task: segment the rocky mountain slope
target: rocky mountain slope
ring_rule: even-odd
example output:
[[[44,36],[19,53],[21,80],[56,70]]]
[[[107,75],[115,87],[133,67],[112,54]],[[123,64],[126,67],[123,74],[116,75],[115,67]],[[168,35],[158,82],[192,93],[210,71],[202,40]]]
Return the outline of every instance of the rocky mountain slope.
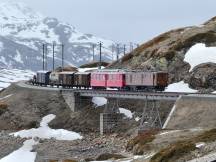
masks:
[[[212,46],[216,46],[216,17],[215,17],[201,25],[182,28],[177,29],[169,31],[160,35],[153,39],[143,44],[139,47],[118,61],[113,63],[110,67],[113,68],[143,69],[148,70],[159,70],[168,71],[170,75],[170,83],[178,82],[183,80],[188,83],[192,87],[198,89],[211,89],[215,90],[216,78],[213,74],[216,69],[214,63],[216,63],[215,57],[215,53],[216,49]],[[188,60],[187,55],[190,55]],[[196,80],[193,80],[195,76]]]
[[[61,22],[55,18],[46,17],[39,13],[34,11],[30,8],[24,4],[10,1],[8,2],[0,3],[0,67],[5,68],[14,68],[25,69],[38,70],[42,68],[42,44],[48,44],[48,68],[51,68],[52,58],[52,43],[58,44],[55,49],[55,55],[56,67],[61,65],[61,49],[60,44],[64,44],[65,46],[65,64],[77,66],[92,60],[92,44],[98,44],[101,40],[103,43],[103,60],[111,60],[111,47],[113,43],[112,41],[96,37],[90,34],[84,34],[75,29],[72,25],[65,23]],[[99,51],[98,47],[95,49],[96,59],[98,58]]]

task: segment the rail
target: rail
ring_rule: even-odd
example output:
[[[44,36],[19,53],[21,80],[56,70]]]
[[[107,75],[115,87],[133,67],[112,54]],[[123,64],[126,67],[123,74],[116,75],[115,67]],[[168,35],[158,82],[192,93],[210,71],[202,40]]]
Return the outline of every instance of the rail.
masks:
[[[68,88],[58,87],[60,88],[54,87],[50,87],[52,86],[47,87],[43,87],[30,84],[26,82],[19,82],[18,84],[19,86],[28,88],[44,90],[61,91],[67,93],[76,93],[80,96],[87,97],[100,97],[113,98],[132,99],[139,99],[158,100],[176,100],[179,96],[183,96],[206,97],[215,97],[216,99],[216,94],[195,93],[179,92],[154,92],[134,91],[130,91],[110,90],[102,90],[84,89]]]

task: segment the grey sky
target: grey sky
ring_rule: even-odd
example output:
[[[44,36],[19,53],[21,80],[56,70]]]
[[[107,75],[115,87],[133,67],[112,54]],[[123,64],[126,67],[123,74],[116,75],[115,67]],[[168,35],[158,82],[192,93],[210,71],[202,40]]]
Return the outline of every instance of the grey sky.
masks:
[[[70,23],[82,32],[89,33],[116,41],[123,42],[143,42],[161,33],[173,28],[199,24],[216,15],[216,0],[18,0],[25,2],[31,7],[47,16],[56,17],[61,20]]]

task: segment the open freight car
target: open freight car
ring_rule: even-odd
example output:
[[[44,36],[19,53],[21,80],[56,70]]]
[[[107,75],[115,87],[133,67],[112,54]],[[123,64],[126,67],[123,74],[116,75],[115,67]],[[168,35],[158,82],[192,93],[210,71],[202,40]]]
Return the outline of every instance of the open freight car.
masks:
[[[32,84],[41,85],[41,86],[44,85],[49,85],[50,84],[49,81],[49,76],[51,72],[49,71],[38,71],[36,74],[35,83]]]

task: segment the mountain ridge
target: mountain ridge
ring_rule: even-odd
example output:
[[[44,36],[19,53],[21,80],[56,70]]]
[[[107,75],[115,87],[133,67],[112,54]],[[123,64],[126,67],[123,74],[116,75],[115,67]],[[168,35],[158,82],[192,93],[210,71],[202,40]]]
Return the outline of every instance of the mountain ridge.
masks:
[[[65,64],[74,66],[78,66],[85,63],[92,61],[92,46],[98,44],[98,42],[103,42],[103,59],[110,62],[112,58],[111,53],[111,47],[114,42],[110,40],[105,39],[96,37],[90,34],[84,34],[80,32],[73,26],[67,23],[62,22],[55,18],[48,17],[44,16],[38,12],[36,12],[23,3],[13,2],[2,2],[0,6],[0,27],[1,31],[0,38],[0,66],[3,68],[10,68],[27,69],[35,71],[42,69],[42,44],[48,44],[49,46],[48,61],[48,68],[51,69],[52,65],[52,48],[51,46],[53,43],[58,45],[63,44],[65,45]],[[59,46],[56,46],[55,52],[55,61],[56,66],[61,66],[61,50]],[[95,50],[96,59],[100,58],[99,57],[99,49],[98,46]]]

